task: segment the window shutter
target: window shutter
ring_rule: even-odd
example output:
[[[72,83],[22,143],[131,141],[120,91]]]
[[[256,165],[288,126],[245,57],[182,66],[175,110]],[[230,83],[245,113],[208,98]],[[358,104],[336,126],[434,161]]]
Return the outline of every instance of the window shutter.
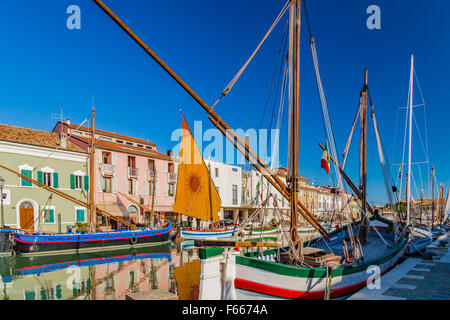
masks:
[[[138,193],[138,184],[136,179],[132,179],[133,187],[133,191],[134,191],[133,195],[137,195]]]
[[[41,171],[37,171],[37,178],[38,182],[43,183],[43,172]]]
[[[117,155],[114,151],[112,154],[112,160],[111,158],[112,162],[112,165],[116,165],[116,161]]]
[[[150,195],[150,183],[149,181],[145,181],[145,195]]]
[[[103,177],[98,177],[97,182],[98,182],[97,184],[97,188],[99,189],[97,189],[99,193],[103,192],[103,186],[104,182],[102,178]]]
[[[168,198],[169,194],[169,185],[170,184],[166,183],[166,195]]]
[[[75,175],[71,174],[70,177],[70,189],[74,190],[75,188]]]
[[[128,179],[125,179],[124,184],[124,188],[125,194],[129,194],[129,183]]]
[[[100,165],[102,162],[102,152],[98,151],[97,154],[97,161]]]
[[[84,188],[85,190],[89,190],[89,176],[85,175],[87,176],[84,176]]]
[[[21,170],[21,174],[30,178],[32,178],[32,171],[28,170]],[[21,185],[24,186],[32,186],[32,183],[27,180],[26,180],[22,178],[21,181]]]
[[[159,181],[155,181],[155,196],[159,196]]]
[[[55,172],[53,174],[53,188],[57,188],[56,189],[59,187],[58,174],[59,173]]]
[[[113,194],[117,193],[117,179],[118,178],[114,177],[112,179],[112,193],[115,193]]]

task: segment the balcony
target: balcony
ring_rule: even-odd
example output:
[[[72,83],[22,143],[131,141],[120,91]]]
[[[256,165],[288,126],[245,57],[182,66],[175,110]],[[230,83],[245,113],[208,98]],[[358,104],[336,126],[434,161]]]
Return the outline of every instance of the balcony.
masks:
[[[148,169],[147,172],[148,170],[148,178],[149,180],[153,180],[157,178],[157,171],[156,171],[152,169]]]
[[[128,167],[128,176],[129,178],[134,177],[138,177],[139,173],[139,169],[135,167]]]
[[[169,182],[176,182],[177,178],[177,174],[175,173],[168,173],[168,178]]]
[[[115,166],[110,164],[102,164],[102,175],[114,175],[114,170]]]

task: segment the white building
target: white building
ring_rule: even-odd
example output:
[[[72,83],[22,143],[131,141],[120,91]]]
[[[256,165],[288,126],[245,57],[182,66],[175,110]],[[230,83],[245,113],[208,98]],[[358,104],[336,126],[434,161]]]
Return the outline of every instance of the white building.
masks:
[[[242,203],[242,183],[241,179],[242,175],[242,170],[240,166],[231,165],[210,160],[205,160],[205,165],[209,168],[211,176],[221,199],[221,210],[219,215],[221,219],[235,219],[239,214],[239,210]]]

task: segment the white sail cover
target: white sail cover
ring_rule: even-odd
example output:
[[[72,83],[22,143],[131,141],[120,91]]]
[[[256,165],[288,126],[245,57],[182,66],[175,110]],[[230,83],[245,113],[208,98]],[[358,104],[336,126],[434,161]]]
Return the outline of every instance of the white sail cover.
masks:
[[[450,196],[449,198],[450,191],[450,187],[447,195],[446,205],[445,208],[444,217],[443,221],[445,222],[448,218],[450,214]]]

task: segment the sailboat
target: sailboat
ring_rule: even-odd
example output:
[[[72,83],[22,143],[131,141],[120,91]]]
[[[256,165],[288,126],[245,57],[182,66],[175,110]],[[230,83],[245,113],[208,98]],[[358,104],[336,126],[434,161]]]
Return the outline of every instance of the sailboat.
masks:
[[[228,220],[219,221],[218,213],[221,207],[221,200],[210,174],[210,173],[197,146],[187,123],[182,114],[182,132],[180,148],[180,160],[178,168],[177,189],[173,210],[174,212],[200,220],[212,222],[213,227],[209,228],[204,228],[180,227],[180,238],[187,239],[230,237],[236,234],[240,226]]]
[[[342,175],[361,200],[364,220],[346,225],[330,233],[323,228],[315,217],[299,199],[298,194],[299,114],[299,89],[301,0],[288,1],[285,7],[290,8],[290,32],[293,43],[289,57],[294,66],[290,77],[293,82],[292,88],[291,113],[291,154],[289,165],[288,187],[268,166],[225,122],[212,108],[208,105],[100,0],[93,1],[110,17],[183,88],[192,96],[209,115],[209,119],[222,133],[268,181],[291,204],[290,215],[289,245],[283,248],[247,253],[237,256],[235,260],[235,272],[228,268],[225,274],[226,278],[235,277],[231,287],[236,289],[236,299],[298,298],[313,299],[334,298],[353,293],[366,285],[370,276],[367,270],[376,266],[382,274],[394,267],[404,253],[407,229],[401,225],[383,218],[375,212],[368,222],[366,211],[372,208],[366,203],[365,184],[366,138],[365,129],[367,125],[367,72],[360,102],[362,116],[362,139],[363,146],[361,157],[363,177],[363,190],[359,191],[335,161],[331,158]],[[297,227],[299,213],[320,233],[320,237],[303,244],[299,238]],[[215,241],[197,240],[205,245],[224,246],[227,241]],[[206,218],[214,221],[213,210],[204,207],[202,215],[207,214]],[[201,260],[208,260],[211,256],[205,251],[199,251]],[[357,235],[358,229],[366,231],[360,244]],[[209,253],[219,255],[222,248],[212,248]],[[189,182],[178,179],[178,187]],[[238,242],[228,241],[232,247],[239,246]],[[218,258],[212,257],[218,268]],[[204,283],[200,288],[207,288],[208,284]],[[211,295],[218,292],[210,288]],[[225,96],[229,91],[228,87],[222,95]],[[187,207],[187,198],[182,206]],[[232,261],[231,255],[225,259]],[[234,297],[225,293],[224,297]],[[209,281],[207,277],[203,277],[205,282]],[[346,245],[348,239],[350,247]]]
[[[13,249],[17,254],[27,255],[58,254],[66,253],[120,249],[127,247],[136,247],[154,245],[160,244],[169,241],[169,235],[172,228],[172,223],[168,220],[164,220],[150,227],[138,228],[131,223],[113,215],[95,206],[94,197],[94,184],[95,124],[95,107],[94,105],[92,116],[92,128],[90,157],[90,172],[89,176],[90,180],[90,192],[89,203],[77,199],[57,189],[47,186],[40,182],[23,175],[2,165],[0,167],[15,174],[21,178],[26,180],[37,186],[86,208],[90,209],[90,231],[87,233],[83,232],[65,233],[50,233],[41,231],[30,233],[20,230],[14,230],[11,234]],[[97,213],[124,225],[130,229],[125,230],[96,232],[95,227],[96,215]]]
[[[420,252],[424,251],[429,244],[433,241],[432,233],[424,229],[413,226],[411,219],[411,180],[412,174],[411,170],[412,142],[412,129],[413,107],[413,90],[414,68],[414,57],[412,54],[411,57],[410,80],[409,87],[409,104],[408,108],[409,126],[408,165],[407,177],[406,192],[406,222],[409,226],[411,230],[406,250],[406,253],[410,255]]]

